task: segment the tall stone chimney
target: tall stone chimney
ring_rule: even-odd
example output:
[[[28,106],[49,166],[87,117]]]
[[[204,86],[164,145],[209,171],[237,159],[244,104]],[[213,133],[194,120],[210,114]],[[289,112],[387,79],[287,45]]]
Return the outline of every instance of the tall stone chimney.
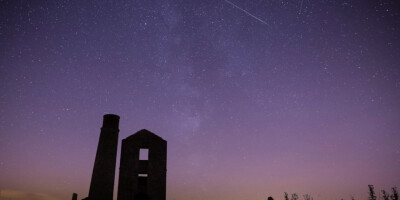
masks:
[[[113,196],[115,173],[116,161],[118,141],[119,127],[119,121],[120,117],[116,115],[112,114],[106,114],[103,118],[103,124],[101,130],[95,161],[92,176],[89,193],[88,200],[113,200]]]

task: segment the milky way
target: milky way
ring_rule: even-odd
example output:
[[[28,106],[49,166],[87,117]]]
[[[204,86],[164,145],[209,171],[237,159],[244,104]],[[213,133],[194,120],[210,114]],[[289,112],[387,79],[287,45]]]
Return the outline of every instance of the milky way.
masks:
[[[145,127],[168,141],[167,200],[199,199],[265,199],[268,195],[282,200],[284,192],[311,195],[316,199],[332,200],[354,196],[358,199],[366,199],[369,184],[375,184],[376,192],[400,185],[400,42],[399,38],[400,18],[399,2],[387,0],[288,1],[268,0],[247,1],[243,0],[152,0],[84,1],[72,0],[38,1],[2,0],[0,5],[0,187],[2,196],[18,194],[46,199],[70,199],[73,192],[77,192],[80,199],[87,196],[102,119],[105,112],[120,115],[120,140]]]

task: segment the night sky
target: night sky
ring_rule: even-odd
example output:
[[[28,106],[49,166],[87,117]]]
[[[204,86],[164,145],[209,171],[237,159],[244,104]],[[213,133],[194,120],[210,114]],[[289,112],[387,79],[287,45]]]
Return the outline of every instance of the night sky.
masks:
[[[145,128],[168,140],[167,200],[261,200],[269,196],[282,200],[284,192],[310,195],[319,200],[349,199],[352,195],[357,199],[367,199],[369,184],[375,184],[376,192],[400,185],[400,4],[397,0],[182,0],[120,0],[116,1],[94,0],[56,0],[52,1],[0,0],[0,197],[12,199],[63,200],[71,198],[73,192],[78,193],[79,199],[87,197],[103,115],[111,113],[121,116],[119,140]]]

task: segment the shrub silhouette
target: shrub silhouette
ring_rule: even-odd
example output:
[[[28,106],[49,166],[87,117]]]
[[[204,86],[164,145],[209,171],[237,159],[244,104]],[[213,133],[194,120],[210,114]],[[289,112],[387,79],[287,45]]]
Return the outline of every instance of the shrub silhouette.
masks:
[[[284,192],[284,196],[285,200],[289,200],[288,195],[288,193],[286,192]]]
[[[303,194],[304,200],[313,200],[313,198],[308,194],[304,195]]]
[[[376,200],[376,196],[374,190],[374,186],[372,185],[368,185],[369,189],[369,200]]]
[[[389,200],[390,195],[384,190],[381,191],[383,199],[385,200]]]
[[[389,193],[385,190],[381,190],[382,196],[382,200],[399,200],[399,196],[398,192],[397,187],[392,187],[391,190],[392,190],[392,194]],[[369,193],[368,200],[377,200],[377,198],[376,194],[374,190],[375,189],[373,185],[368,185],[369,191]],[[291,196],[290,200],[299,200],[299,196],[295,193],[294,192]],[[303,195],[304,200],[313,200],[312,196],[308,194],[304,194],[306,195]],[[287,192],[284,192],[284,200],[289,200],[289,196]],[[354,196],[350,196],[351,200],[355,200]],[[273,198],[272,197],[268,197],[268,200],[273,200]],[[380,200],[380,194],[378,193]],[[342,197],[341,200],[344,200]]]
[[[295,192],[293,195],[292,193],[292,197],[291,200],[298,200],[298,196]]]
[[[392,189],[392,193],[394,193],[390,196],[391,200],[399,200],[397,189],[397,187],[393,187]]]

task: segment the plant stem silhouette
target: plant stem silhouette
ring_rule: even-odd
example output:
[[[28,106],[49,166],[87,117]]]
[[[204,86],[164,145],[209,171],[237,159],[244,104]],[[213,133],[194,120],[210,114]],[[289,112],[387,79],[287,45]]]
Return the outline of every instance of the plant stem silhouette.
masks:
[[[374,190],[374,186],[372,185],[368,185],[369,189],[369,200],[376,200],[376,196]]]
[[[298,196],[295,192],[293,195],[292,193],[292,197],[291,200],[298,200]]]
[[[397,187],[393,187],[392,189],[392,193],[394,193],[390,196],[391,200],[399,200],[397,189]]]
[[[313,199],[309,194],[305,194],[304,196],[303,194],[304,200],[313,200]]]
[[[289,200],[288,195],[288,193],[286,192],[284,192],[284,196],[285,200]]]
[[[389,200],[390,196],[385,190],[383,190],[381,191],[383,199],[385,200]]]

